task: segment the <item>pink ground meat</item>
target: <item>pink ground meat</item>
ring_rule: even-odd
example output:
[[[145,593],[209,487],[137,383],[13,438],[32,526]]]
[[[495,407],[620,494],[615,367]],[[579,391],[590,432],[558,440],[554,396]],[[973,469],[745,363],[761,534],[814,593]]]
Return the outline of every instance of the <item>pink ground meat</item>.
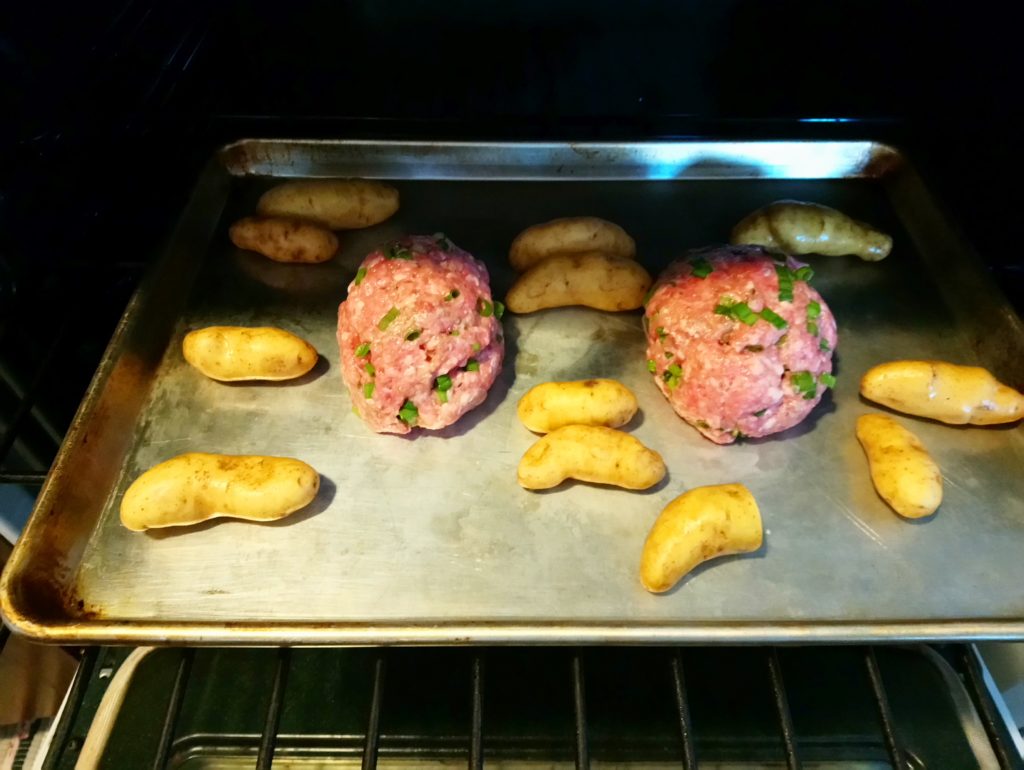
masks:
[[[808,416],[831,383],[832,356],[837,344],[836,322],[826,303],[809,284],[811,269],[791,258],[777,257],[756,246],[727,246],[696,251],[669,266],[656,283],[645,310],[648,365],[660,389],[677,413],[713,442],[726,445],[740,436],[761,437],[791,428]]]
[[[500,372],[505,350],[500,319],[502,306],[493,302],[486,267],[471,255],[441,236],[407,236],[367,255],[339,308],[337,333],[342,376],[357,412],[375,432],[407,434],[413,427],[439,429],[455,423],[462,415],[482,403]]]

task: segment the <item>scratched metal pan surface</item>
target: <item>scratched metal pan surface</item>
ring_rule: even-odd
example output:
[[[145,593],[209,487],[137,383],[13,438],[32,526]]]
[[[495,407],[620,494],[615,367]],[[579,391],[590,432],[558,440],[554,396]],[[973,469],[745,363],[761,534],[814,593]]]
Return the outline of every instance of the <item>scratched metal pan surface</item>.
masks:
[[[958,428],[901,416],[932,452],[945,478],[945,501],[933,519],[902,521],[875,495],[854,430],[855,417],[875,409],[858,396],[859,376],[874,363],[897,358],[935,358],[990,367],[1005,382],[1024,384],[1024,335],[1019,321],[899,151],[868,143],[703,143],[584,145],[402,144],[252,140],[226,148],[210,162],[164,254],[129,306],[2,581],[2,612],[15,629],[48,641],[249,644],[790,642],[1024,637],[1024,441],[1020,427]],[[640,259],[654,274],[689,248],[721,241],[743,214],[778,197],[831,204],[894,234],[894,253],[882,263],[810,256],[816,284],[838,318],[837,385],[801,426],[767,439],[716,447],[678,419],[656,389],[645,366],[640,316],[570,308],[504,319],[509,353],[504,371],[484,404],[447,430],[406,437],[373,434],[354,414],[340,378],[335,335],[336,309],[363,256],[375,245],[406,233],[442,232],[486,262],[498,297],[513,280],[504,256],[514,235],[525,226],[563,215],[598,215],[621,223],[638,241]],[[642,411],[627,429],[665,457],[667,481],[641,494],[574,482],[543,493],[523,491],[515,481],[518,460],[535,439],[514,416],[518,397],[540,381],[616,377],[636,391]],[[139,535],[120,527],[117,514],[124,488],[144,469],[186,451],[291,455],[311,463],[323,476],[322,492],[310,508],[272,525],[220,520],[198,526]],[[318,266],[284,266],[231,247],[225,229],[282,177],[355,176],[392,179],[402,194],[401,211],[382,226],[342,234],[341,257]],[[698,569],[667,595],[651,596],[638,582],[638,560],[647,531],[664,505],[687,488],[742,481],[758,499],[766,529],[764,547],[754,555],[724,559]],[[210,381],[185,364],[179,348],[187,330],[210,324],[274,325],[296,332],[314,343],[324,360],[310,375],[291,383],[226,385]]]

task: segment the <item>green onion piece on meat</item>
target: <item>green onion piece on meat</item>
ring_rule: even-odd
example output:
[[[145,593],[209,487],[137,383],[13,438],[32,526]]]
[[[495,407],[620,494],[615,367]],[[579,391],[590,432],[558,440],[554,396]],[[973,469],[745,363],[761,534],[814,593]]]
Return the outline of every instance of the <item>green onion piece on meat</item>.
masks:
[[[363,358],[367,357],[370,353],[371,349],[369,343],[363,343],[356,348],[355,354],[357,358]]]
[[[826,339],[822,338],[819,343],[819,350],[823,352],[827,352],[831,349],[829,344]]]
[[[811,321],[818,319],[821,313],[821,305],[816,301],[812,300],[807,303],[807,319]]]
[[[680,364],[672,364],[667,367],[667,371],[674,377],[680,377],[682,374],[682,370]]]
[[[832,375],[828,373],[824,373],[819,376],[818,381],[827,388],[834,388],[836,382],[836,378]]]
[[[814,398],[817,392],[817,384],[813,375],[807,371],[792,373],[791,381],[795,389],[803,395],[805,399],[810,399]]]
[[[363,387],[363,394],[365,399],[372,399],[374,393],[375,387],[375,382],[367,382]]]
[[[460,291],[457,289],[452,289],[449,293],[444,296],[444,301],[448,302],[458,298],[460,295]]]
[[[413,329],[408,332],[405,336],[405,341],[414,341],[421,336],[422,330],[418,329]]]
[[[779,301],[787,301],[791,302],[793,299],[793,292],[794,274],[789,268],[781,265],[776,265],[775,268],[777,274],[779,286]]]
[[[764,350],[764,346],[759,344],[748,345],[744,346],[744,352],[761,352]]]
[[[768,322],[778,329],[785,329],[788,325],[785,319],[767,307],[760,311],[760,317]]]
[[[795,273],[795,278],[800,281],[809,282],[813,278],[814,272],[812,268],[808,266],[805,266],[798,269]]]
[[[484,317],[490,317],[494,312],[494,307],[491,302],[482,297],[479,297],[477,303],[477,309],[479,314]]]
[[[382,331],[386,330],[395,319],[399,316],[400,312],[397,307],[392,307],[381,319],[378,324],[378,329]]]
[[[465,369],[471,372],[478,372],[480,368],[479,362],[475,358],[470,358],[467,362]]]
[[[392,259],[413,260],[413,253],[407,248],[403,246],[398,242],[393,242],[388,248],[385,254],[388,259]]]
[[[505,311],[505,307],[503,303],[499,301],[495,300],[494,303],[494,314],[496,318],[500,320],[502,318]]]
[[[449,332],[450,337],[451,336],[456,337],[460,336],[461,332],[457,329],[454,329]]]
[[[666,360],[671,360],[674,356],[675,355],[671,352],[667,351],[663,354]]]
[[[446,391],[452,388],[452,380],[450,376],[446,375],[438,375],[435,386],[438,391]]]
[[[766,413],[767,409],[762,409],[753,413],[753,416],[759,418],[763,416]]]
[[[398,416],[399,419],[412,427],[416,425],[418,418],[418,409],[412,401],[406,400],[399,411]]]
[[[709,274],[713,272],[713,268],[709,262],[703,257],[700,257],[690,262],[691,268],[691,275],[704,280]]]
[[[732,306],[731,310],[734,317],[746,325],[752,326],[757,322],[758,316],[749,307],[746,303],[738,302]]]
[[[669,388],[676,388],[680,383],[682,374],[682,370],[680,364],[671,364],[663,373],[663,378]]]
[[[369,361],[364,365],[364,369],[369,376],[375,377],[376,371],[375,366]]]
[[[647,359],[647,366],[649,373],[656,373],[657,369],[655,359]]]
[[[806,324],[807,332],[814,336],[818,336],[819,330],[817,323],[810,321]]]
[[[361,284],[365,277],[367,273],[367,269],[364,267],[360,267],[357,271],[354,281],[354,285],[357,286]]]
[[[473,342],[471,345],[473,352],[478,352],[482,349],[480,343]]]
[[[437,392],[439,403],[444,404],[448,402],[448,392],[445,390],[438,390]]]
[[[663,327],[657,327],[656,332],[659,340],[664,340],[668,336],[667,333]]]

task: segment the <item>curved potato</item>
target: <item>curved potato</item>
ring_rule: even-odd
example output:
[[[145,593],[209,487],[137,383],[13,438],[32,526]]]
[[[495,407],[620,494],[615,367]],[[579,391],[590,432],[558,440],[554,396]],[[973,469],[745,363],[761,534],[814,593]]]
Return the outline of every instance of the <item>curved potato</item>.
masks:
[[[642,551],[640,567],[641,582],[647,590],[656,593],[668,591],[685,575],[701,563],[715,557],[756,551],[762,546],[763,528],[757,503],[750,491],[740,483],[700,487],[687,491],[669,503],[662,511],[649,532]]]
[[[532,387],[518,402],[517,413],[520,420],[527,429],[537,433],[547,433],[567,425],[586,425],[616,428],[628,423],[638,410],[638,402],[632,391],[620,382],[609,379],[591,379],[583,381],[549,382]]]
[[[613,312],[637,309],[643,305],[644,298],[652,283],[652,278],[646,270],[633,260],[599,253],[586,253],[550,257],[535,264],[520,276],[510,289],[506,298],[506,304],[509,310],[516,313],[528,313],[547,308],[577,305]]]
[[[382,182],[358,179],[338,180],[323,179],[294,181],[279,185],[262,194],[257,206],[258,213],[265,216],[279,216],[294,217],[319,223],[332,230],[365,228],[383,222],[394,214],[399,208],[399,193],[395,188]]]
[[[937,361],[904,360],[889,362],[873,367],[861,379],[860,392],[865,398],[904,413],[933,419],[950,424],[990,425],[1013,422],[1024,417],[1024,395],[1000,382],[984,368],[958,365]]]
[[[331,231],[314,223],[287,217],[246,217],[234,223],[229,230],[229,236],[232,243],[239,248],[257,252],[277,262],[290,263],[320,263],[331,259],[338,251],[338,239]]]
[[[256,521],[269,521],[279,519],[306,506],[316,497],[321,479],[312,467],[296,459],[259,456],[240,456],[199,453],[187,453],[158,464],[141,475],[130,485],[122,498],[120,516],[123,525],[133,531],[194,524],[216,517],[233,517]]]
[[[529,227],[516,237],[510,247],[509,260],[514,269],[521,272],[542,260],[557,255],[588,252],[600,252],[608,255],[631,259],[636,255],[635,241],[617,224],[595,217],[571,217],[558,219]]]
[[[887,415],[867,414],[857,418],[856,435],[867,456],[872,481],[878,493],[895,512],[906,518],[918,518],[931,515],[942,503],[942,480],[939,468],[916,436]]]
[[[540,439],[523,455],[518,468],[518,483],[526,489],[547,489],[558,485],[568,478],[632,489],[646,489],[658,483],[665,475],[666,469],[660,454],[646,447],[634,437],[615,429],[597,426],[569,425],[555,430]]]
[[[791,255],[816,254],[830,256],[855,255],[866,261],[878,261],[888,256],[892,247],[891,237],[834,209],[819,204],[790,200],[780,200],[750,214],[733,228],[730,238],[731,244],[753,244],[781,250]]]
[[[297,378],[311,370],[318,360],[317,351],[308,343],[296,335],[274,327],[242,327],[212,326],[190,332],[183,338],[182,349],[185,360],[209,378],[225,382],[248,380],[260,380],[277,381]]]

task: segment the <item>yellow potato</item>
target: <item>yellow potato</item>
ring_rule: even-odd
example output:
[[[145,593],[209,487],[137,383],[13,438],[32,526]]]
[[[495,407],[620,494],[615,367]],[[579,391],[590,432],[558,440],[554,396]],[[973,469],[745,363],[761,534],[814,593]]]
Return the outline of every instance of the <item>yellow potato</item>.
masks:
[[[399,194],[396,189],[382,182],[361,179],[335,180],[324,179],[295,181],[284,183],[264,193],[258,203],[257,209],[261,215],[294,217],[319,223],[333,230],[365,228],[380,223],[392,216],[399,209]]]
[[[938,361],[903,360],[890,362],[873,367],[861,379],[860,392],[866,398],[898,411],[951,424],[987,425],[1013,422],[1024,417],[1024,395],[1001,383],[988,371],[979,367],[956,365]]]
[[[183,355],[187,362],[210,378],[225,382],[245,380],[285,380],[299,377],[311,370],[318,360],[318,353],[309,343],[289,332],[273,327],[240,327],[214,326],[192,331],[186,335],[182,344]]]
[[[677,497],[663,509],[648,535],[641,554],[640,575],[642,584],[649,591],[659,593],[667,591],[700,563],[719,556],[756,551],[762,546],[763,528],[757,503],[747,488],[741,483],[696,487]]]
[[[618,381],[609,379],[591,379],[582,381],[543,383],[532,388],[518,402],[517,413],[520,420],[526,428],[537,433],[547,433],[567,425],[592,425],[616,428],[628,423],[638,410],[638,402],[631,390]]]
[[[857,418],[856,435],[867,455],[872,481],[878,493],[899,515],[909,518],[918,518],[931,515],[940,505],[942,498],[942,480],[940,470],[916,436],[887,415],[867,414]]]
[[[549,257],[573,253],[594,252],[630,259],[636,257],[635,241],[619,225],[594,217],[572,217],[558,219],[532,226],[521,232],[514,240],[510,248],[509,259],[513,269],[523,271],[540,261]]]
[[[282,518],[306,506],[316,497],[321,479],[312,467],[296,459],[259,456],[240,456],[197,453],[187,453],[158,464],[138,477],[125,492],[120,509],[122,525],[133,531],[194,524],[217,517],[231,517],[259,521],[269,521]]]
[[[528,313],[547,308],[581,305],[607,311],[625,311],[640,308],[653,279],[643,267],[633,260],[599,253],[586,253],[550,257],[532,266],[515,281],[505,300],[509,310],[516,313]]]
[[[834,209],[819,204],[790,200],[780,200],[750,214],[734,227],[729,241],[734,244],[753,244],[775,249],[794,255],[814,253],[829,256],[855,255],[866,261],[878,261],[888,256],[892,247],[891,237]]]
[[[630,435],[614,429],[600,426],[568,425],[557,429],[538,440],[523,456],[518,467],[518,483],[526,489],[545,489],[554,487],[569,478],[631,489],[646,489],[658,483],[664,477],[666,470],[662,457]]]
[[[338,238],[329,230],[314,223],[287,217],[246,217],[233,224],[229,231],[230,240],[236,247],[257,252],[277,262],[290,263],[319,263],[331,259],[338,251]]]

